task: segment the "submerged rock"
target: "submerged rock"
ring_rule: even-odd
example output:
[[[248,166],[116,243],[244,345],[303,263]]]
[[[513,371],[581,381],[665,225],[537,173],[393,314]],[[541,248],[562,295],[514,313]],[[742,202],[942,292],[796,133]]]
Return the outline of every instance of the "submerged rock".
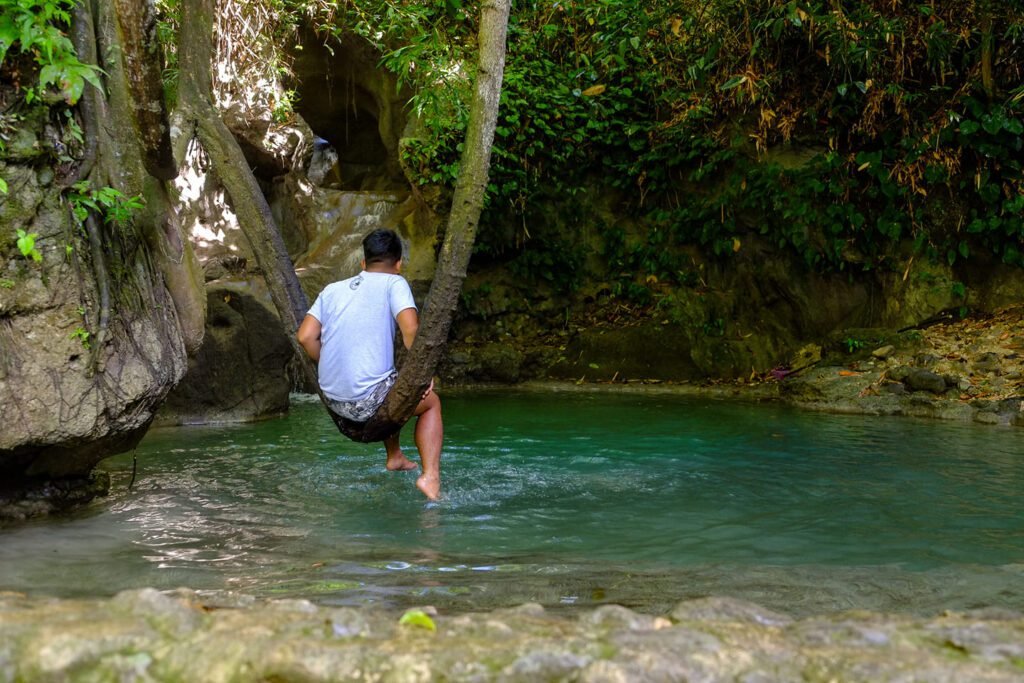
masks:
[[[0,594],[0,680],[240,681],[245,680],[358,681],[695,681],[974,681],[1024,681],[1024,615],[1007,612],[955,614],[923,618],[859,612],[794,620],[751,603],[724,598],[710,598],[680,603],[669,618],[639,614],[613,604],[573,617],[551,614],[536,606],[459,615],[437,615],[437,632],[402,628],[396,615],[383,610],[318,607],[304,601],[234,600],[239,607],[221,608],[205,602],[202,595],[183,589],[168,594],[144,588],[103,600],[57,600]]]

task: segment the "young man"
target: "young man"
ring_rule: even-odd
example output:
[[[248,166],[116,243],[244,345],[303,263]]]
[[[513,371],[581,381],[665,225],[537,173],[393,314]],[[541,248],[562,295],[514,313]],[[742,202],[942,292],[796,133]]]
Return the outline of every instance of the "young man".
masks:
[[[356,422],[366,422],[384,401],[397,376],[394,361],[394,338],[396,322],[406,349],[410,348],[418,330],[418,312],[407,281],[400,274],[402,267],[402,242],[393,230],[375,230],[364,239],[362,269],[360,275],[326,286],[316,300],[297,331],[298,341],[318,365],[319,383],[333,412]],[[415,442],[421,458],[422,472],[415,485],[431,500],[436,500],[440,492],[439,465],[443,434],[440,400],[430,386],[416,409]],[[391,471],[416,470],[417,464],[405,458],[396,435],[384,441],[387,455],[386,468]]]

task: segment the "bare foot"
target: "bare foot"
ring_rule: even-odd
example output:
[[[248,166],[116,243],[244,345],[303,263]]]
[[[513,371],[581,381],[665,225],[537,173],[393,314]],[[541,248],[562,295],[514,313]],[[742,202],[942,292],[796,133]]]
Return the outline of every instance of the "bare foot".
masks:
[[[389,471],[408,471],[416,469],[420,466],[417,463],[407,459],[402,452],[393,457],[388,457],[386,463],[386,469]]]
[[[437,501],[440,493],[440,478],[436,475],[429,476],[424,474],[417,479],[416,485],[420,490],[430,501]]]

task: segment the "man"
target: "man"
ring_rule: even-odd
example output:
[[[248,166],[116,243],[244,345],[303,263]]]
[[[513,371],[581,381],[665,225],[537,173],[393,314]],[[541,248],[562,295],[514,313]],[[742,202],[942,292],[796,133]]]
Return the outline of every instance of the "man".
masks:
[[[362,269],[360,275],[326,286],[316,300],[297,331],[298,341],[318,365],[319,383],[333,412],[356,422],[366,422],[384,401],[397,376],[394,363],[394,338],[396,322],[406,349],[410,348],[418,330],[418,312],[408,283],[400,274],[402,267],[402,241],[393,230],[375,230],[364,239]],[[415,484],[428,499],[437,501],[440,491],[440,458],[443,436],[441,403],[430,385],[416,409],[415,442],[421,458],[422,472]],[[417,465],[403,455],[397,434],[384,441],[387,456],[386,469],[390,471],[416,470]]]

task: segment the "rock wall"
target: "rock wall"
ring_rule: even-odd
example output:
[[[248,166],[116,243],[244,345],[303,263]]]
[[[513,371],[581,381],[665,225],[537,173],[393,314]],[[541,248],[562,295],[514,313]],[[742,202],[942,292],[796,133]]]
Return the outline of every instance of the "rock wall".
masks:
[[[20,491],[47,489],[46,480],[85,477],[101,458],[132,448],[146,430],[163,398],[186,370],[186,347],[173,300],[139,233],[127,225],[108,235],[105,248],[118,257],[109,268],[114,311],[105,337],[98,339],[101,297],[88,243],[72,220],[54,172],[53,159],[62,140],[48,124],[45,110],[38,110],[36,117],[23,122],[15,141],[0,152],[0,172],[8,183],[9,193],[0,197],[0,425],[0,476],[8,500],[18,500]],[[40,260],[23,256],[14,239],[20,229],[33,236]]]

